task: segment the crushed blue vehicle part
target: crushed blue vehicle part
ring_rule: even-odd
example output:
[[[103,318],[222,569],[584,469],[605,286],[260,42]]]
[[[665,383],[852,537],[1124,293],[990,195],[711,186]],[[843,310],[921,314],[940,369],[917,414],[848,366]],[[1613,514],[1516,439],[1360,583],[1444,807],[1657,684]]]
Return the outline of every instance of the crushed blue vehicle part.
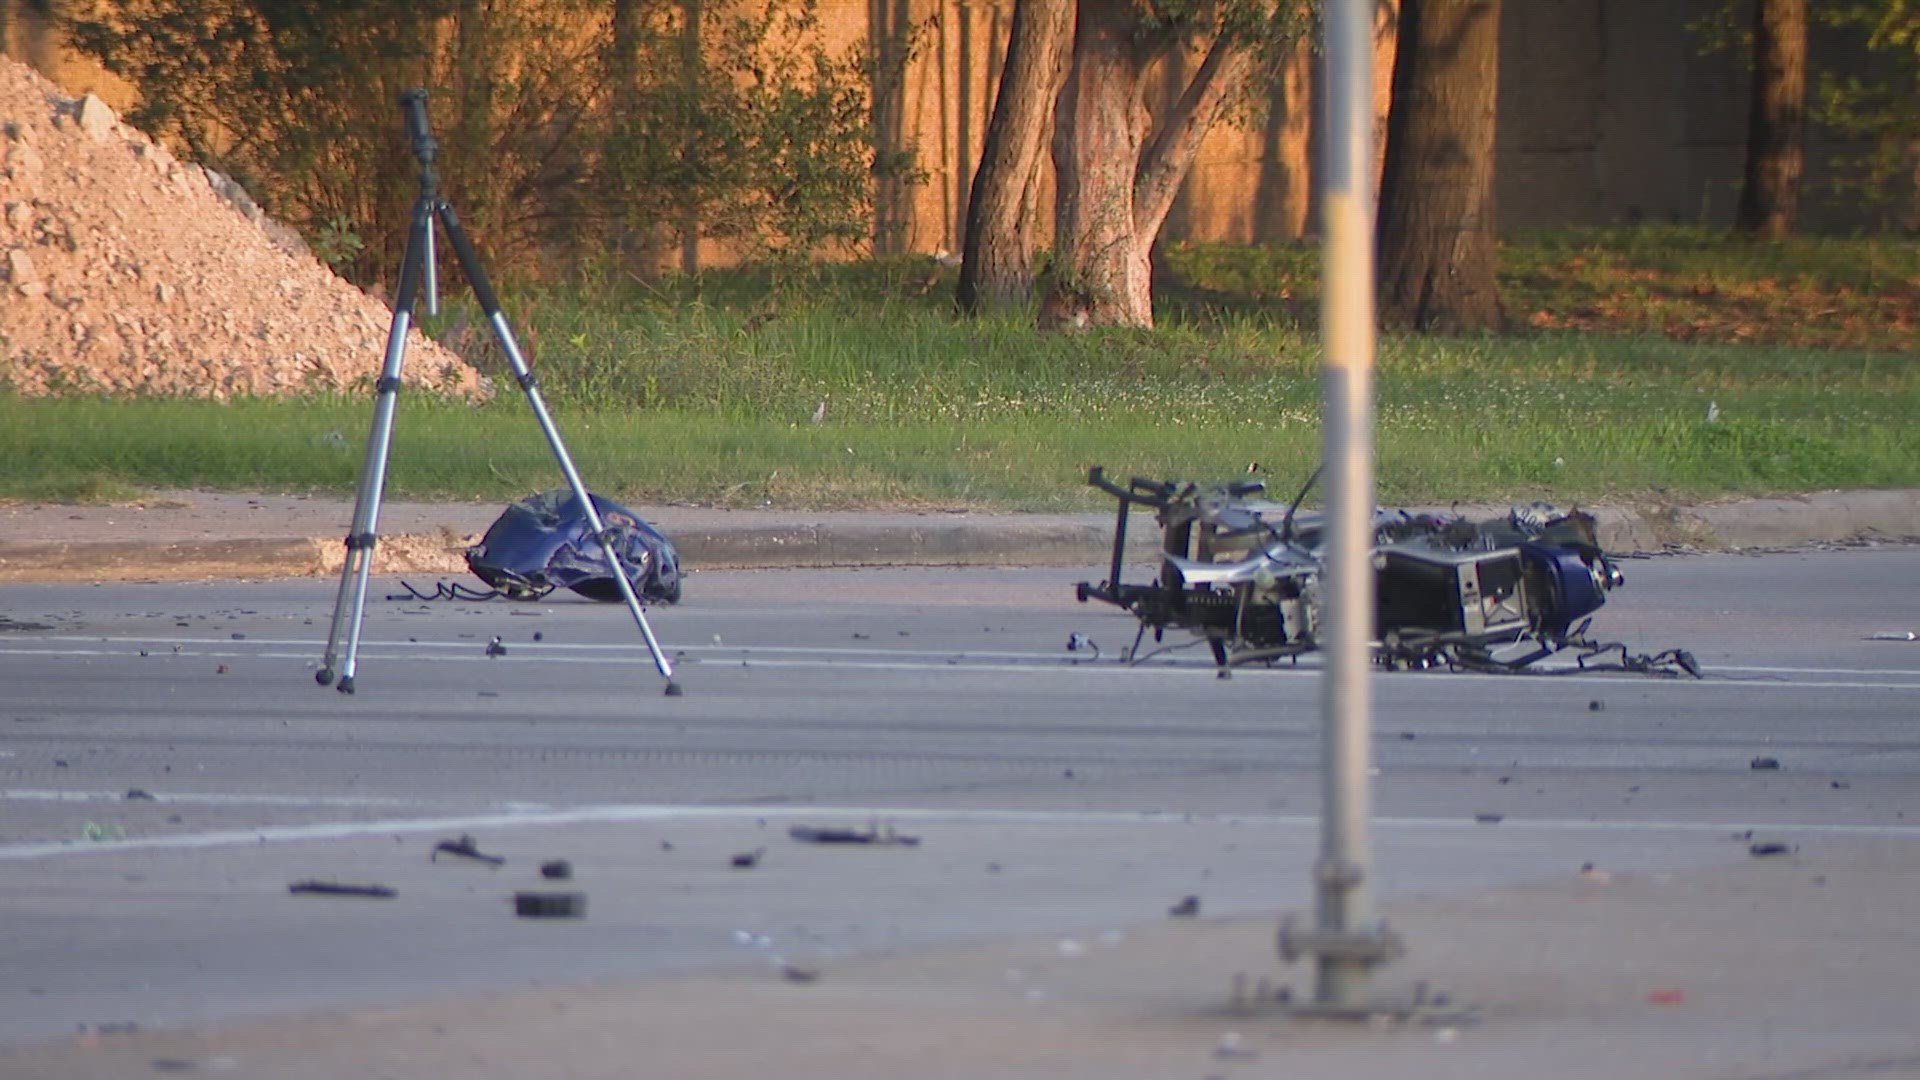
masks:
[[[469,569],[494,589],[512,599],[537,599],[553,589],[568,589],[596,601],[617,602],[623,599],[584,507],[569,489],[556,489],[531,496],[509,506],[465,556]],[[682,577],[677,549],[661,532],[629,508],[596,494],[589,494],[615,554],[634,591],[643,602],[678,603],[682,594]]]

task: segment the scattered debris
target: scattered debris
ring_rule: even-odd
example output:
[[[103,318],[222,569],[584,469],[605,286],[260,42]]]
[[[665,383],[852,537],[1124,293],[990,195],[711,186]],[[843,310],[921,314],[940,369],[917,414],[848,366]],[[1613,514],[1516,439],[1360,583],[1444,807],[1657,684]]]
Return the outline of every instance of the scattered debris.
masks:
[[[151,1063],[152,1069],[157,1072],[170,1073],[180,1073],[196,1071],[197,1067],[195,1063],[191,1061],[163,1057],[153,1059]]]
[[[127,801],[156,801],[156,797],[143,789],[137,788],[133,788],[128,790],[124,797]]]
[[[1677,1005],[1685,1003],[1685,995],[1683,990],[1676,988],[1666,988],[1649,991],[1647,995],[1647,1001],[1652,1004],[1663,1005]]]
[[[1768,857],[1792,854],[1795,849],[1784,843],[1778,842],[1762,842],[1749,845],[1749,854],[1754,857]]]
[[[1100,650],[1097,644],[1084,634],[1078,632],[1074,632],[1069,635],[1066,646],[1068,652],[1091,651],[1093,655],[1092,659],[1097,662],[1100,658]]]
[[[506,861],[504,857],[486,854],[478,849],[472,836],[463,834],[456,840],[442,840],[435,847],[429,861],[437,862],[439,854],[445,853],[489,864],[496,867],[503,865]]]
[[[216,669],[216,674],[221,675],[228,674],[229,670],[228,666],[224,664],[219,664]]]
[[[763,847],[749,852],[735,854],[731,860],[731,867],[739,869],[750,869],[756,867],[767,849]]]
[[[1488,824],[1497,824],[1504,820],[1504,814],[1492,812],[1475,813],[1475,821],[1479,823]]]
[[[363,885],[310,880],[291,883],[288,888],[290,893],[295,894],[375,898],[393,898],[397,896],[397,889],[387,886],[375,884]]]
[[[865,830],[840,827],[823,827],[796,825],[788,829],[788,835],[798,842],[828,845],[877,845],[918,846],[921,842],[919,837],[896,833],[891,827],[871,827]]]
[[[486,647],[485,654],[490,657],[497,657],[506,655],[507,651],[500,636],[496,635],[490,641]]]
[[[516,917],[549,919],[570,918],[584,918],[586,911],[586,894],[582,892],[544,892],[520,891],[514,894]]]
[[[781,974],[787,981],[804,984],[816,982],[820,976],[819,969],[802,967],[789,963],[781,964]]]
[[[662,839],[660,842],[660,847],[662,851],[669,852],[674,851],[675,847],[670,840]]]
[[[563,860],[551,860],[541,864],[540,871],[542,877],[551,880],[570,880],[572,876],[572,868],[570,862]]]
[[[1244,1060],[1256,1057],[1258,1052],[1244,1047],[1241,1035],[1235,1031],[1227,1031],[1222,1034],[1213,1051],[1215,1058],[1223,1060]]]
[[[1830,787],[1835,790],[1844,790],[1850,788],[1850,782],[1836,779],[1830,782]]]
[[[1781,769],[1780,761],[1776,758],[1763,756],[1752,759],[1750,763],[1750,769],[1756,771],[1772,771]]]
[[[1193,918],[1199,914],[1201,903],[1199,896],[1190,894],[1168,909],[1168,914],[1173,917],[1180,918]]]
[[[1582,865],[1579,876],[1584,880],[1598,884],[1605,884],[1611,881],[1612,875],[1609,871],[1598,869],[1593,863],[1589,862]]]

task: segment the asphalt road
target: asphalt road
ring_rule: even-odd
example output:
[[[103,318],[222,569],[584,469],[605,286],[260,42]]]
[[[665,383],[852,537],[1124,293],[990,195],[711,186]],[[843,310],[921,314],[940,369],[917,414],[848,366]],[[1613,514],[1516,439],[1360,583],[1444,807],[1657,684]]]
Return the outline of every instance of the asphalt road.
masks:
[[[691,578],[685,605],[653,610],[654,629],[675,655],[686,696],[666,698],[625,610],[569,598],[538,604],[390,601],[376,584],[354,697],[315,686],[333,584],[9,586],[0,599],[0,1042],[71,1032],[79,1025],[192,1023],[314,1006],[788,962],[1025,933],[1063,933],[1090,948],[1194,894],[1213,912],[1261,912],[1307,904],[1318,808],[1319,682],[1310,665],[1214,678],[1203,648],[1172,652],[1136,668],[1112,659],[1133,637],[1124,615],[1073,602],[1070,572],[972,569],[706,573]],[[1865,641],[1875,631],[1919,628],[1920,549],[1883,548],[1752,556],[1696,556],[1639,560],[1594,629],[1644,651],[1687,646],[1708,671],[1703,681],[1612,675],[1521,677],[1402,672],[1376,678],[1378,888],[1386,899],[1538,880],[1582,865],[1677,869],[1743,858],[1753,838],[1920,839],[1920,643]],[[577,924],[514,920],[509,895],[542,885],[532,867],[547,858],[571,859],[592,914]],[[799,845],[785,831],[809,823],[889,826],[924,842],[868,850]],[[393,886],[392,900],[290,897],[287,884],[308,879]],[[436,842],[465,833],[506,866],[428,858]],[[1102,653],[1064,649],[1071,632],[1086,633]]]

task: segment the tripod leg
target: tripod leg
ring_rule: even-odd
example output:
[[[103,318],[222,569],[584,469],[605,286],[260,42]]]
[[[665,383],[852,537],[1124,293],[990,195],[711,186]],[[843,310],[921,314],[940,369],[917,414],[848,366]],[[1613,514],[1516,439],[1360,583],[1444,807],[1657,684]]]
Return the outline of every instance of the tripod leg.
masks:
[[[374,417],[359,478],[353,518],[345,544],[346,550],[327,647],[316,681],[324,687],[334,681],[336,660],[340,660],[338,691],[352,694],[367,584],[377,540],[377,518],[386,475],[396,401],[412,313],[432,229],[432,200],[423,197],[416,204],[403,258],[400,279],[381,375],[378,381]],[[344,636],[344,659],[340,652]]]
[[[613,578],[645,642],[658,673],[667,680],[665,694],[679,697],[682,688],[673,680],[673,669],[654,635],[641,604],[617,556],[611,538],[546,407],[535,378],[517,344],[491,284],[450,203],[443,199],[437,202],[438,215],[464,271],[523,392],[574,495],[578,499],[599,542]]]

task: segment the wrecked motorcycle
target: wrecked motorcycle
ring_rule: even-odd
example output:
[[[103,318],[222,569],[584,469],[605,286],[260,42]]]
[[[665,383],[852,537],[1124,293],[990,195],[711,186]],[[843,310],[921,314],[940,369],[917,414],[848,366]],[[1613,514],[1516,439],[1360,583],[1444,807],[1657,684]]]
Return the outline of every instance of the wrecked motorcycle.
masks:
[[[1677,649],[1651,655],[1630,653],[1624,644],[1589,639],[1590,618],[1625,577],[1599,545],[1593,516],[1537,503],[1516,507],[1504,518],[1475,521],[1456,515],[1376,509],[1373,521],[1372,563],[1375,573],[1374,657],[1382,667],[1516,672],[1565,652],[1575,664],[1534,669],[1540,673],[1607,670],[1700,677],[1693,655]],[[1267,501],[1264,480],[1250,479],[1215,485],[1133,478],[1123,487],[1095,466],[1087,482],[1119,500],[1107,581],[1077,584],[1076,598],[1113,604],[1135,616],[1140,626],[1126,659],[1138,663],[1147,632],[1159,643],[1169,628],[1188,632],[1209,645],[1222,678],[1235,666],[1297,657],[1320,648],[1323,629],[1324,516],[1300,508],[1321,473],[1317,469],[1290,504]],[[1122,577],[1130,514],[1137,507],[1151,508],[1161,533],[1159,577],[1149,583],[1126,583]]]

